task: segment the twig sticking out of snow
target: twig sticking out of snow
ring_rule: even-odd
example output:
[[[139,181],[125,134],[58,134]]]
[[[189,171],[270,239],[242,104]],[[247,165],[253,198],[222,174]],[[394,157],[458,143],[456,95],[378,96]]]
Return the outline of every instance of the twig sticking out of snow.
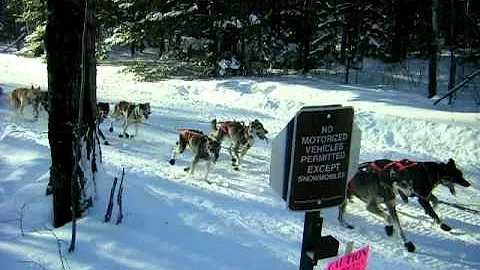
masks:
[[[114,181],[112,186],[107,209],[105,216],[105,222],[109,222],[110,221],[113,208],[113,199],[115,191],[116,186],[118,179],[117,177],[114,177]]]
[[[123,186],[124,180],[125,170],[126,169],[122,168],[122,175],[121,179],[117,196],[117,202],[119,209],[118,215],[117,218],[116,225],[120,224],[123,218],[122,203]]]

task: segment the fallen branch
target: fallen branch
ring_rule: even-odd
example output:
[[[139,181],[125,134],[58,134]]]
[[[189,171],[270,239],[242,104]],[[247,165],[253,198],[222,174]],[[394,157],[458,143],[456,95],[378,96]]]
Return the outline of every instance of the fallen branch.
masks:
[[[15,45],[19,42],[20,42],[20,40],[24,38],[27,34],[28,33],[24,32],[20,34],[15,41],[8,45],[7,46],[7,47],[3,49],[2,53],[3,53],[7,52],[9,48]]]
[[[439,103],[442,100],[451,95],[460,89],[467,83],[473,79],[475,77],[480,74],[480,69],[479,69],[474,72],[466,77],[465,79],[450,90],[443,96],[439,99],[434,102],[433,105],[435,105]]]
[[[64,257],[62,251],[62,245],[61,247],[62,242],[66,242],[58,237],[52,229],[48,228],[47,227],[47,231],[52,235],[53,235],[56,240],[57,246],[58,256],[59,256],[62,267],[63,270],[70,269],[71,269],[69,265],[67,260]]]

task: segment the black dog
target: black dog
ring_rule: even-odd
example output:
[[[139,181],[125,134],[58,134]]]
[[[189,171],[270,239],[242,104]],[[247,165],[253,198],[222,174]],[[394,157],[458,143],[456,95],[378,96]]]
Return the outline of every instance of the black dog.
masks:
[[[430,202],[436,203],[438,200],[431,192],[440,184],[447,187],[454,196],[455,194],[455,184],[465,187],[469,187],[470,183],[463,178],[463,173],[457,168],[454,159],[449,159],[447,163],[439,162],[423,162],[401,161],[393,164],[388,170],[393,182],[398,183],[398,187],[394,187],[402,198],[404,202],[408,201],[407,197],[417,197],[419,203],[428,215],[433,218],[436,223],[440,224],[441,230],[450,231],[451,227],[443,223],[434,210]],[[403,165],[409,163],[408,167],[402,167]]]

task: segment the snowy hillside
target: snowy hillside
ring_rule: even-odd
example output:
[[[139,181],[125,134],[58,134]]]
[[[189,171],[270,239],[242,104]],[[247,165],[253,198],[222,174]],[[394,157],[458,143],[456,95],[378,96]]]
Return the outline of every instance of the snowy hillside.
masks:
[[[443,204],[437,206],[436,211],[443,220],[454,228],[451,232],[443,232],[424,212],[418,203],[412,199],[407,205],[398,200],[400,219],[408,239],[416,245],[416,253],[407,253],[398,235],[387,237],[384,231],[384,222],[366,211],[363,203],[358,200],[348,208],[347,220],[357,227],[349,231],[337,224],[337,208],[324,209],[323,235],[332,235],[340,241],[340,254],[348,241],[354,241],[354,248],[372,245],[368,269],[480,269],[480,134],[480,109],[470,100],[460,100],[452,107],[443,103],[437,106],[422,92],[405,92],[337,84],[311,77],[233,78],[222,80],[167,80],[154,83],[137,83],[130,74],[119,73],[120,66],[98,66],[98,97],[100,101],[115,102],[122,100],[152,103],[152,116],[141,128],[139,136],[130,140],[117,138],[117,133],[108,132],[108,121],[101,126],[112,145],[102,147],[103,161],[98,178],[98,198],[86,217],[78,221],[77,250],[71,254],[67,252],[71,226],[52,230],[52,198],[43,196],[49,175],[50,157],[47,134],[47,115],[42,111],[39,122],[32,122],[30,113],[24,120],[11,112],[6,96],[0,97],[0,258],[2,269],[283,269],[298,269],[304,214],[288,211],[283,200],[268,186],[270,146],[261,140],[251,149],[239,171],[232,170],[228,153],[223,149],[218,162],[209,177],[212,183],[202,181],[204,164],[200,164],[193,179],[182,169],[189,164],[192,156],[188,150],[173,167],[168,162],[179,128],[194,128],[209,132],[209,121],[214,118],[221,120],[261,120],[272,139],[302,106],[336,104],[354,106],[357,123],[362,130],[361,162],[381,158],[444,161],[454,158],[472,185],[468,188],[457,187],[457,197],[451,196],[447,188],[439,187],[433,192],[442,200],[464,206],[476,211],[466,211]],[[35,85],[47,88],[47,66],[39,60],[0,54],[0,86],[7,94],[17,87]],[[120,177],[122,168],[126,169],[123,222],[119,225],[103,222],[113,177]],[[331,258],[319,262],[319,269],[323,269]],[[115,207],[113,215],[115,221],[117,211]]]

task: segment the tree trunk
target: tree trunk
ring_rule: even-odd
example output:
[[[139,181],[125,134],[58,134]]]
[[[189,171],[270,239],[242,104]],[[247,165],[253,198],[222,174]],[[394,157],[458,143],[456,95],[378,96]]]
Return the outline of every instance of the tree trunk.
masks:
[[[80,190],[71,191],[72,185],[72,179],[76,179],[73,171],[75,159],[73,150],[76,146],[74,142],[74,128],[79,126],[79,106],[83,106],[84,111],[82,121],[89,126],[93,123],[96,109],[92,104],[96,103],[95,72],[95,62],[91,60],[95,58],[94,47],[86,47],[85,56],[88,61],[84,64],[90,75],[86,77],[85,85],[94,84],[86,87],[87,91],[81,91],[82,35],[84,27],[85,9],[85,2],[81,0],[59,1],[49,0],[47,4],[48,14],[46,36],[49,100],[50,107],[48,129],[48,134],[51,152],[50,180],[49,185],[52,189],[53,197],[53,227],[59,227],[72,220],[72,192],[74,195],[76,217],[80,215],[79,200]],[[80,93],[86,94],[82,97],[84,104],[80,104]],[[95,32],[87,39],[94,40]]]
[[[450,0],[449,19],[449,31],[448,38],[449,36],[450,53],[450,67],[449,78],[448,89],[449,91],[454,87],[456,79],[456,67],[455,48],[456,44],[455,35],[455,29],[454,25],[455,19],[455,9],[454,0]],[[448,104],[452,104],[454,96],[455,95],[450,95]]]
[[[404,27],[405,17],[406,16],[405,11],[405,7],[406,3],[403,1],[397,0],[393,2],[393,33],[391,59],[392,62],[400,62],[405,56],[404,41],[407,35],[406,35]]]
[[[340,58],[342,62],[346,63],[347,52],[348,36],[348,26],[346,25],[345,24],[342,28],[342,34],[341,45],[340,54]],[[347,21],[346,24],[348,23]]]
[[[312,64],[311,63],[310,52],[311,48],[310,45],[310,41],[313,35],[311,18],[312,6],[312,0],[304,0],[303,9],[304,15],[303,24],[302,47],[302,65],[304,74],[308,72],[311,68]]]
[[[455,53],[453,48],[451,48],[450,53],[450,68],[449,77],[448,90],[450,91],[454,87],[456,79],[456,64]],[[455,95],[451,95],[449,98],[449,100],[448,104],[452,104],[454,96]]]
[[[165,34],[163,30],[162,31],[160,35],[159,53],[159,58],[161,58],[165,52],[166,48],[165,43]]]
[[[133,57],[135,56],[136,49],[136,45],[135,41],[132,41],[130,44],[130,56]]]
[[[438,55],[438,39],[439,29],[438,24],[439,4],[439,0],[432,0],[432,34],[430,58],[429,69],[429,77],[428,94],[428,98],[434,97],[437,93],[437,77]]]

